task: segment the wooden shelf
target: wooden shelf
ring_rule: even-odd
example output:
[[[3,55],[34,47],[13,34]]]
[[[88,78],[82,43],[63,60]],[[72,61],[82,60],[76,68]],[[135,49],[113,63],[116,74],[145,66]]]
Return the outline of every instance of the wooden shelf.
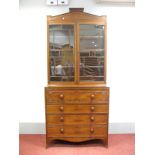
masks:
[[[51,29],[51,28],[48,30],[53,31],[68,31],[66,32],[70,31],[74,31],[74,29]]]
[[[103,52],[105,50],[103,49],[83,49],[85,50],[80,50],[80,53],[89,52]]]
[[[51,38],[61,37],[65,37],[66,38],[68,36],[64,35],[59,35],[55,36],[51,36]],[[72,34],[72,36],[73,36],[73,35]]]
[[[67,49],[50,49],[50,51],[58,52],[65,51],[73,51],[73,49],[69,49],[71,48]]]
[[[80,56],[80,58],[104,58],[104,56]]]
[[[83,66],[80,68],[103,68],[105,66]]]
[[[80,39],[94,39],[103,38],[103,36],[80,36]]]
[[[62,55],[58,56],[53,56],[55,55],[51,56],[51,58],[57,58],[61,59],[65,56]],[[72,55],[68,55],[70,56],[66,56],[69,57],[74,57]]]
[[[62,66],[62,68],[66,68],[64,67],[69,68],[74,68],[74,66]],[[51,66],[51,68],[55,68],[57,67]]]
[[[96,76],[92,75],[94,76],[86,75],[88,76],[79,76],[82,77],[105,77],[103,76]]]
[[[52,77],[75,77],[73,76],[68,76],[70,75],[66,76],[61,75],[59,76],[49,76]]]

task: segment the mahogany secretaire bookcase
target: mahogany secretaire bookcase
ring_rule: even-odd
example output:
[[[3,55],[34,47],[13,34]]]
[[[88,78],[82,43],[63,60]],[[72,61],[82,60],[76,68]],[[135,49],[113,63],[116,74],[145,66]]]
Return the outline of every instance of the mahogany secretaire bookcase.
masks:
[[[106,53],[107,47],[106,43],[107,29],[106,16],[98,16],[83,12],[83,9],[78,9],[74,8],[68,13],[55,16],[47,16],[48,56],[48,61],[47,65],[48,71],[48,85],[45,89],[45,103],[46,125],[46,145],[55,140],[63,140],[73,142],[80,142],[94,139],[98,139],[102,140],[104,145],[108,147],[108,127],[109,105],[109,89],[106,85]]]

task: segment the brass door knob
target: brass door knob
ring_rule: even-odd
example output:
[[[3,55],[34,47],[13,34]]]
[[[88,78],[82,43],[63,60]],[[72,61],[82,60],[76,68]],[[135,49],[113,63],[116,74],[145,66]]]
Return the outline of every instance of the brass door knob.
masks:
[[[62,127],[60,130],[60,133],[64,133],[64,129]]]
[[[92,121],[96,120],[95,119],[94,116],[91,116],[90,119]]]
[[[92,128],[90,128],[90,132],[93,133],[94,133],[94,129]]]
[[[92,98],[90,99],[92,99],[96,98],[95,97],[94,93],[93,95],[92,93],[90,97]]]
[[[94,111],[96,109],[94,108],[96,107],[92,106],[90,107],[91,111]]]
[[[61,105],[59,109],[61,110],[59,111],[61,111],[65,110],[64,109],[63,105],[62,107]]]
[[[64,117],[62,115],[60,118],[61,123],[62,122],[64,121]]]
[[[63,93],[62,95],[61,93],[59,97],[61,98],[59,99],[61,99],[65,98],[64,97]]]

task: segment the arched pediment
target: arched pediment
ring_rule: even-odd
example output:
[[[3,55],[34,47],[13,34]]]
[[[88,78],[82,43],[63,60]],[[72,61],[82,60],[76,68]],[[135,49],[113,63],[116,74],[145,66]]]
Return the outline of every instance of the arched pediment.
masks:
[[[53,16],[48,16],[48,22],[52,22],[50,23],[57,22],[55,23],[61,22],[63,23],[67,21],[68,22],[72,22],[89,21],[87,20],[92,21],[98,21],[98,22],[102,21],[103,22],[107,20],[103,20],[107,17],[105,16],[99,16],[84,12],[83,13],[83,9],[75,8],[74,9],[70,9],[70,12],[59,15]]]

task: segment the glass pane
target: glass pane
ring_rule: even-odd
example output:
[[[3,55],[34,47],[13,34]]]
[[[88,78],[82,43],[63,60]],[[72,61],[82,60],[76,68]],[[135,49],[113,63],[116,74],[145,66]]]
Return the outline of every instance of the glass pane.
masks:
[[[102,25],[80,25],[80,81],[104,81],[104,26]]]
[[[50,56],[49,54],[50,62],[50,81],[74,81],[74,26],[72,25],[50,25],[49,28],[49,44]]]

